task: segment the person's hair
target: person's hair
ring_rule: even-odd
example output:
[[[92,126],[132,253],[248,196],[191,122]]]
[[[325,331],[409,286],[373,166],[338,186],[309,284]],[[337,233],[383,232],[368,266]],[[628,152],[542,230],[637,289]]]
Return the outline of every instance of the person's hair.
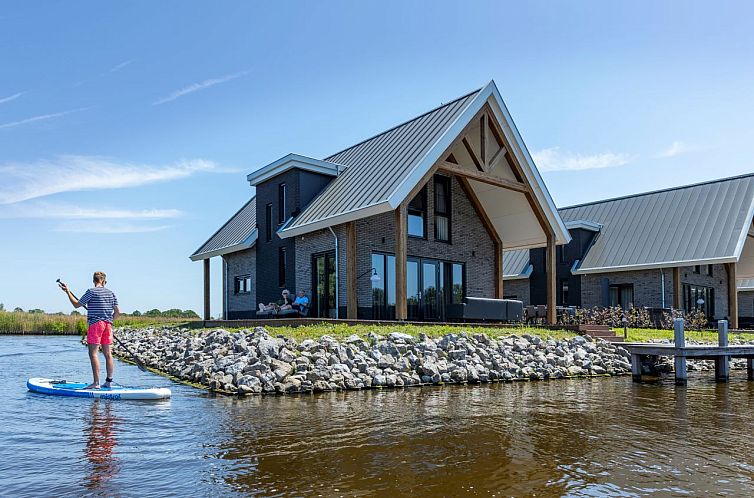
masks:
[[[98,271],[93,274],[93,280],[95,284],[98,283],[104,283],[106,280],[106,274],[103,272]]]
[[[302,289],[298,291],[298,293],[305,294],[305,291]]]
[[[282,294],[286,294],[290,295],[290,294],[289,290],[285,289],[282,292]]]

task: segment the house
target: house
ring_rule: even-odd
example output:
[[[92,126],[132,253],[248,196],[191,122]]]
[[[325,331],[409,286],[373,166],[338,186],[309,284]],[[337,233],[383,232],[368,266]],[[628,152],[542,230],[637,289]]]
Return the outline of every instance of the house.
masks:
[[[736,280],[754,277],[754,230],[751,225],[754,214],[754,173],[696,184],[571,206],[558,210],[572,238],[569,243],[556,249],[557,305],[586,307],[605,306],[692,309],[702,309],[709,318],[720,319],[728,317],[736,328],[739,315]],[[540,249],[508,251],[504,256],[504,277],[507,296],[519,298],[527,304],[544,303],[547,284],[544,271],[544,252]],[[748,317],[754,315],[754,299],[746,305]]]
[[[227,318],[254,318],[258,304],[279,300],[282,289],[303,290],[312,298],[310,317],[415,320],[445,320],[453,317],[465,297],[503,297],[502,249],[542,248],[553,265],[557,246],[569,242],[570,236],[493,81],[481,88],[321,160],[292,153],[246,176],[256,194],[190,257],[194,261],[204,261],[205,319],[209,316],[209,258],[220,256],[223,261],[223,316]],[[550,303],[551,322],[555,320],[555,279],[552,273],[544,302]]]

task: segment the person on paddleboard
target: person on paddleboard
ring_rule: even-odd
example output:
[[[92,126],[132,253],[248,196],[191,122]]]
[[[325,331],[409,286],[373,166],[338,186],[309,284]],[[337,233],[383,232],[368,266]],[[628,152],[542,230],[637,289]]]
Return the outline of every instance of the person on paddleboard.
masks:
[[[60,282],[60,287],[67,295],[72,305],[76,308],[83,306],[87,308],[88,329],[87,336],[88,352],[91,364],[93,376],[93,383],[85,389],[100,389],[99,374],[100,364],[99,366],[98,350],[100,346],[105,357],[107,374],[106,381],[103,387],[111,387],[113,381],[114,367],[114,362],[112,357],[111,346],[113,338],[112,329],[113,320],[117,319],[120,315],[117,297],[110,289],[105,288],[106,276],[104,272],[95,272],[93,276],[94,287],[87,290],[80,298],[76,298],[64,283]]]

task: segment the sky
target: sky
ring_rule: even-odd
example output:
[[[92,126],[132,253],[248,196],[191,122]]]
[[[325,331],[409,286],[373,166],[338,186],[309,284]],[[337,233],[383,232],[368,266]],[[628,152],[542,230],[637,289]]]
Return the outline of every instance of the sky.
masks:
[[[749,24],[754,8],[750,2],[638,1],[507,2],[489,1],[195,2],[186,0],[113,2],[5,1],[0,8],[0,234],[0,301],[5,307],[70,312],[69,304],[54,283],[60,277],[79,293],[90,286],[92,272],[105,271],[124,311],[176,308],[202,310],[202,265],[187,258],[254,194],[245,175],[292,151],[319,159],[495,80],[557,206],[567,205],[752,172],[754,152],[754,33]],[[212,259],[212,314],[221,312],[220,260]]]

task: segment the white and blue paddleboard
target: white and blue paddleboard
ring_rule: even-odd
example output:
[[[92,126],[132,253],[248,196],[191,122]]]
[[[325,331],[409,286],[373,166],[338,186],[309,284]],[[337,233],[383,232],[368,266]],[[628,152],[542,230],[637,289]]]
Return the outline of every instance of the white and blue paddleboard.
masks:
[[[103,387],[99,389],[84,389],[89,385],[86,383],[70,383],[64,380],[59,380],[43,378],[32,378],[27,381],[27,388],[33,392],[51,395],[74,397],[82,397],[100,399],[123,400],[156,400],[170,398],[172,392],[167,388],[145,388],[118,386],[114,386],[107,388]]]

